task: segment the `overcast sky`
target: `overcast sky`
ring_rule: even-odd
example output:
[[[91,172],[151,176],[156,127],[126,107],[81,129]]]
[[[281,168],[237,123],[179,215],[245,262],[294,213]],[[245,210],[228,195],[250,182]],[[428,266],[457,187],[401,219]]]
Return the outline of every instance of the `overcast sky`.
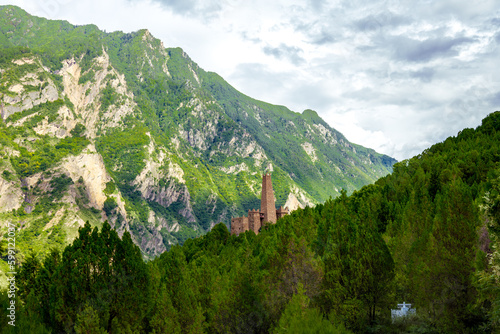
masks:
[[[0,0],[0,4],[16,4],[32,14],[52,19],[64,19],[74,24],[96,24],[101,30],[129,32],[147,28],[168,47],[181,47],[205,70],[218,73],[237,89],[254,98],[275,104],[284,105],[294,111],[315,110],[334,128],[340,131],[352,142],[366,146],[401,160],[411,157],[467,127],[476,127],[487,114],[500,109],[500,5],[497,0],[432,0],[418,1],[340,0],[336,1],[254,0],[24,0],[9,1]]]

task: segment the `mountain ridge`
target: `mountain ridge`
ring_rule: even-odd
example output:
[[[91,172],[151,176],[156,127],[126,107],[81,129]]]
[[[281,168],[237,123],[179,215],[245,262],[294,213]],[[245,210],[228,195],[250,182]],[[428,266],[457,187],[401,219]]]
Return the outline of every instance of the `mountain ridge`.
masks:
[[[219,222],[229,223],[231,217],[240,215],[258,203],[260,176],[272,170],[277,205],[314,205],[339,194],[342,187],[350,192],[390,172],[394,159],[350,142],[311,110],[300,113],[251,98],[237,91],[216,73],[204,71],[180,48],[167,48],[146,29],[131,33],[100,31],[95,25],[75,26],[65,21],[53,21],[35,17],[14,6],[0,6],[0,44],[4,51],[0,59],[1,80],[0,85],[2,153],[0,188],[5,188],[9,196],[0,199],[0,221],[25,221],[21,249],[26,252],[28,240],[38,240],[32,248],[38,251],[59,225],[59,244],[68,243],[85,220],[97,226],[107,219],[119,233],[128,229],[146,257],[154,257],[174,244],[203,233]],[[62,197],[55,193],[58,188]]]

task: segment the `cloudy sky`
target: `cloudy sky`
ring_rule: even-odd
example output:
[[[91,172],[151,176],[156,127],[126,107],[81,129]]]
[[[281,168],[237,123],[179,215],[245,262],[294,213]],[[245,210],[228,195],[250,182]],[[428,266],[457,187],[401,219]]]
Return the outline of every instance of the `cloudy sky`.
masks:
[[[53,19],[64,19],[74,24],[95,24],[102,30],[131,32],[145,27],[168,47],[181,47],[205,70],[217,72],[236,88],[249,96],[301,112],[305,109],[314,109],[334,128],[342,132],[349,140],[402,160],[420,153],[426,148],[467,127],[476,127],[487,114],[500,109],[500,6],[497,0],[409,0],[405,1],[361,0],[252,0],[22,0],[8,1],[0,0],[0,4],[15,4],[35,15]]]

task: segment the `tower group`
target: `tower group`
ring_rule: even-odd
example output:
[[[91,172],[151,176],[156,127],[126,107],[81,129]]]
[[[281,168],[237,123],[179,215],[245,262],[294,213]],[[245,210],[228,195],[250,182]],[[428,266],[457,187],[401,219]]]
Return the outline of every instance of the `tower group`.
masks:
[[[275,199],[270,174],[264,174],[262,180],[261,205],[260,211],[254,209],[248,211],[248,217],[239,217],[231,219],[231,234],[238,235],[246,231],[251,230],[258,234],[261,228],[264,223],[275,223],[280,218],[288,214],[288,210],[282,207],[277,210],[275,206]]]

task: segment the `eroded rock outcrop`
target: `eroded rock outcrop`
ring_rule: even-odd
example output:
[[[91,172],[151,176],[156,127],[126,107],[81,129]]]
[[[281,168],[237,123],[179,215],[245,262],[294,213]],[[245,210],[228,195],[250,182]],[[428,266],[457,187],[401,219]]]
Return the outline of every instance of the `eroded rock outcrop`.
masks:
[[[70,156],[64,159],[61,165],[61,168],[68,173],[72,180],[76,183],[82,178],[90,202],[93,207],[100,209],[102,209],[106,196],[103,192],[107,184],[111,179],[107,172],[101,155],[96,152],[94,145],[90,144],[79,156]]]
[[[6,180],[0,176],[0,212],[5,212],[20,208],[24,200],[24,195],[21,189],[20,183],[15,181],[10,181]]]

